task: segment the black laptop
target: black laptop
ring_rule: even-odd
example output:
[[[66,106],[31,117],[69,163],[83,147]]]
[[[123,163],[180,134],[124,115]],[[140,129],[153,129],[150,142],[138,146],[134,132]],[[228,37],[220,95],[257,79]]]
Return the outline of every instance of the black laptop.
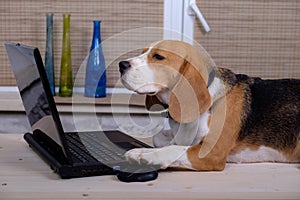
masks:
[[[135,166],[132,168],[140,167],[143,172],[154,168],[143,165],[128,163],[124,157],[125,152],[133,148],[146,147],[151,147],[119,131],[113,130],[114,131],[65,132],[62,125],[50,88],[40,53],[38,48],[7,42],[5,44],[8,55],[17,83],[19,90],[29,122],[32,128],[32,133],[25,133],[24,138],[27,142],[50,166],[53,171],[57,173],[63,178],[70,178],[103,175],[112,175],[116,174],[120,171],[130,170],[130,166]]]

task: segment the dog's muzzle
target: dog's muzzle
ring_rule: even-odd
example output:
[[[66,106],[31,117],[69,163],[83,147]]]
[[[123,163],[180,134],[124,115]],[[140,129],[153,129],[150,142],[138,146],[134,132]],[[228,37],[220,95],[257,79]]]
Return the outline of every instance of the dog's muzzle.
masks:
[[[119,70],[122,76],[126,71],[127,70],[131,67],[131,66],[129,61],[123,61],[119,62]]]

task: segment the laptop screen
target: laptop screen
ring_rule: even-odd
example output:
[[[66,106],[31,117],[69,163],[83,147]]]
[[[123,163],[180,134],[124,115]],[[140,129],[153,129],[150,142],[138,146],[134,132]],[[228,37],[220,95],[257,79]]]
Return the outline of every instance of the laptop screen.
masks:
[[[28,119],[33,131],[37,129],[42,131],[54,140],[58,144],[62,146],[59,134],[59,130],[54,120],[52,113],[50,109],[49,102],[46,95],[45,89],[43,84],[37,67],[37,63],[34,56],[34,52],[35,48],[16,44],[12,43],[5,43],[6,48],[7,52],[16,81],[18,86],[25,110]]]

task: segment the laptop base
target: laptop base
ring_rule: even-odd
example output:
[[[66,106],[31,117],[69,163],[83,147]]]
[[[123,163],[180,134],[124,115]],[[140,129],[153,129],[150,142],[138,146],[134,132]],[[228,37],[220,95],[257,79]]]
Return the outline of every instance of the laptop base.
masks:
[[[98,162],[98,163],[87,165],[82,166],[78,165],[79,166],[68,164],[66,159],[62,158],[59,160],[56,159],[57,155],[63,155],[63,153],[61,152],[55,156],[52,155],[58,150],[48,149],[48,150],[43,147],[46,145],[43,145],[44,141],[39,138],[35,134],[29,133],[25,133],[24,135],[24,139],[35,152],[49,165],[52,170],[56,173],[63,179],[75,178],[92,176],[109,175],[116,175],[117,173],[118,172],[109,167],[104,165],[104,164]]]
[[[61,146],[59,145],[43,132],[39,130],[35,130],[34,133],[24,133],[24,139],[29,145],[50,167],[50,168],[62,178],[64,179],[84,177],[92,176],[111,175],[115,175],[119,173],[121,169],[136,168],[146,169],[150,167],[152,171],[153,170],[158,169],[158,166],[144,166],[137,163],[129,163],[123,157],[119,160],[111,161],[107,162],[99,161],[96,159],[91,160],[88,162],[76,162],[71,164],[68,160],[64,155]],[[101,135],[105,137],[113,143],[117,145],[124,151],[135,148],[143,147],[148,148],[152,148],[152,147],[118,131],[106,131],[104,132],[97,132],[75,133],[65,133],[68,134],[96,134]]]

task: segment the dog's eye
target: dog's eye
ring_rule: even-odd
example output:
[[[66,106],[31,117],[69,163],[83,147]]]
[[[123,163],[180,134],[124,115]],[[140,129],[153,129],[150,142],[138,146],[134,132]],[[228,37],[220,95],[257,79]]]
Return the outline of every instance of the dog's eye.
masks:
[[[158,54],[154,54],[153,57],[154,58],[158,60],[164,60],[166,58]]]

